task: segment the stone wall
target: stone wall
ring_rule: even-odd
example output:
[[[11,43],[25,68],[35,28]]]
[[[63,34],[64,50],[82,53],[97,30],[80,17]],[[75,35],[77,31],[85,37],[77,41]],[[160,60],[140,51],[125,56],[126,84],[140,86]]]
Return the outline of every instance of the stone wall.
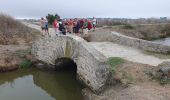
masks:
[[[116,32],[111,32],[113,33],[109,33],[101,34],[103,33],[96,34],[98,33],[91,34],[90,39],[91,42],[101,42],[108,41],[123,45],[129,46],[144,50],[148,51],[162,53],[166,53],[164,54],[170,53],[170,46],[164,45],[157,43],[149,41],[144,40],[131,37],[126,36],[118,33]]]
[[[66,57],[72,59],[77,65],[77,73],[79,77],[89,88],[95,92],[99,92],[103,90],[106,84],[109,79],[110,72],[109,67],[106,62],[107,58],[97,51],[92,47],[85,41],[81,38],[76,36],[68,35],[70,36],[65,36],[45,37],[38,40],[33,44],[32,49],[32,54],[38,59],[46,63],[54,65],[55,64],[55,60],[59,58]]]

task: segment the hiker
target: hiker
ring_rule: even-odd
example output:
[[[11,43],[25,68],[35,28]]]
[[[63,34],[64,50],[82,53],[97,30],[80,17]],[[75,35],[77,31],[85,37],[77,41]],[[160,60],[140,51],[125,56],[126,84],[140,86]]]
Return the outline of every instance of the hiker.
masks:
[[[59,18],[58,23],[59,28],[58,29],[60,34],[62,31],[62,26],[61,28],[62,22],[61,18],[60,20]]]
[[[49,20],[45,19],[45,33],[49,34],[47,35],[50,36],[49,33],[48,25],[48,21]]]
[[[69,28],[68,32],[71,33],[73,33],[73,20],[71,18],[68,22],[68,26]]]
[[[97,20],[94,16],[92,21],[93,27],[94,32],[96,27],[97,21]]]
[[[77,33],[76,32],[77,21],[76,17],[73,21],[73,33]]]
[[[88,30],[91,30],[92,28],[92,24],[90,20],[88,20],[88,25],[87,26]]]
[[[44,34],[45,28],[45,21],[43,17],[42,17],[40,21],[41,31],[42,29],[42,35],[44,35],[43,32]]]
[[[59,23],[59,30],[61,34],[66,35],[66,29],[64,25],[64,21],[60,20]]]
[[[74,28],[73,26],[73,32],[77,35],[79,35],[80,22],[77,18],[75,18],[73,24]]]
[[[89,20],[85,19],[83,27],[83,37],[87,37],[88,35],[88,21]]]
[[[81,31],[79,32],[83,33],[84,20],[85,19],[81,19],[80,21],[80,25]]]
[[[66,19],[64,24],[66,29],[66,32],[69,32],[69,28],[68,24],[69,20],[67,19]]]
[[[79,36],[80,36],[80,32],[79,31],[81,27],[80,21],[77,21],[76,23],[75,30],[75,34]]]
[[[57,19],[55,19],[53,23],[53,27],[56,35],[58,35],[59,31],[58,32],[59,25]]]

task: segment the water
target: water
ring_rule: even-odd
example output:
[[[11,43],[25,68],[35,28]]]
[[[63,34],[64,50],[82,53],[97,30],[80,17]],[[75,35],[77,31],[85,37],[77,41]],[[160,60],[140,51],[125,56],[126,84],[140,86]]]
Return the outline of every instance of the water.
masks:
[[[169,45],[170,47],[170,37],[162,39],[158,40],[153,41],[159,43],[166,45]]]
[[[43,70],[39,70],[35,68],[30,68],[32,69],[25,69],[19,70],[12,72],[4,73],[0,73],[0,100],[84,100],[82,99],[81,90],[82,88],[78,81],[76,79],[76,74],[70,71],[58,71],[58,72]]]

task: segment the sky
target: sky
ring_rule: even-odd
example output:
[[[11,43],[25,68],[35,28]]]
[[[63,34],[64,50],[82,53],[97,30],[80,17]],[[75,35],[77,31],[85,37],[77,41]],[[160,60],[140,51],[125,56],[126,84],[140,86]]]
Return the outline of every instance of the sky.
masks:
[[[91,17],[96,16],[94,17],[113,18],[139,18],[160,17],[170,17],[170,0],[0,0],[0,13],[4,13],[12,16],[16,18],[36,18],[45,17],[48,13],[53,14],[58,14],[63,18],[77,18],[75,17],[82,18]]]

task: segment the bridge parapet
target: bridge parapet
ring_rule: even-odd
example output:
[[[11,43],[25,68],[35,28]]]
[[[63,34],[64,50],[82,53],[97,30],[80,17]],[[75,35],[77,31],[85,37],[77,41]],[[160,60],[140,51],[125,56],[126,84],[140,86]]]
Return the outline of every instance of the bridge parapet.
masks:
[[[128,46],[143,50],[148,51],[162,53],[166,53],[164,54],[170,53],[170,46],[157,43],[150,41],[145,40],[131,37],[127,36],[124,35],[116,32],[108,32],[106,33],[92,33],[90,39],[91,42],[105,42],[107,41],[115,43],[122,45]]]

